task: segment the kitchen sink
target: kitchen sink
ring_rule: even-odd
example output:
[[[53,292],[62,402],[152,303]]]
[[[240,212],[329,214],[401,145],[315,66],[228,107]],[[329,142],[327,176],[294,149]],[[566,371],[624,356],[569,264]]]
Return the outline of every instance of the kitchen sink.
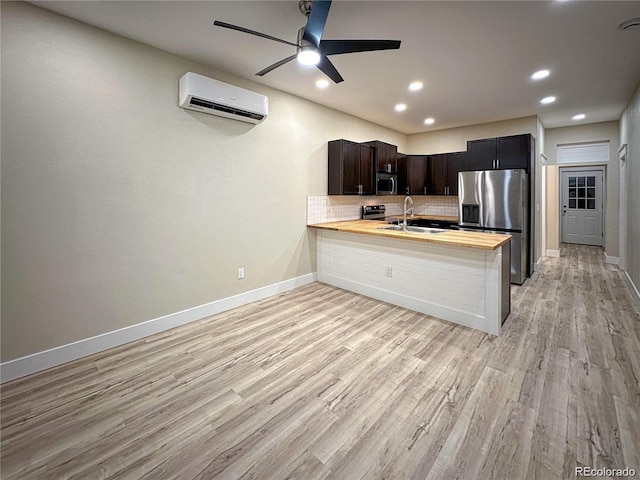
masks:
[[[425,234],[434,234],[443,233],[447,231],[446,229],[432,228],[427,227],[407,226],[406,229],[407,232]],[[399,225],[388,225],[390,226],[381,227],[381,229],[386,230],[403,231],[403,227]]]

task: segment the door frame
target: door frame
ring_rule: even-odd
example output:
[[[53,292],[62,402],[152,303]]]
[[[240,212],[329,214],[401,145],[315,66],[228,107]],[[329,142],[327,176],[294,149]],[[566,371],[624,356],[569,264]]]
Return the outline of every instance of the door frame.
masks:
[[[540,166],[540,211],[540,251],[539,253],[540,257],[545,256],[547,251],[547,241],[546,237],[547,233],[547,201],[546,196],[547,188],[547,168],[548,158],[544,153],[540,153],[540,158],[539,162]]]
[[[594,171],[602,172],[603,183],[602,188],[602,230],[603,234],[602,239],[602,247],[606,246],[606,220],[607,198],[606,186],[607,182],[606,173],[606,165],[585,165],[581,166],[573,165],[571,166],[560,166],[559,170],[558,183],[559,193],[558,200],[558,205],[560,244],[563,244],[564,232],[563,199],[563,178],[565,173],[588,171]]]
[[[628,182],[627,178],[628,174],[627,161],[627,144],[625,143],[618,149],[619,165],[619,256],[620,268],[626,271],[627,247],[627,188]]]

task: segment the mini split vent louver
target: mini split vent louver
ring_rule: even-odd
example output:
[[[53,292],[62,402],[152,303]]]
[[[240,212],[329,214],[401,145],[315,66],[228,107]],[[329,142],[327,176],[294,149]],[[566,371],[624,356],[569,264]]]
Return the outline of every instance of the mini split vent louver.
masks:
[[[264,121],[268,114],[268,98],[260,94],[191,72],[188,72],[179,79],[179,106],[183,108],[232,119],[256,124]]]

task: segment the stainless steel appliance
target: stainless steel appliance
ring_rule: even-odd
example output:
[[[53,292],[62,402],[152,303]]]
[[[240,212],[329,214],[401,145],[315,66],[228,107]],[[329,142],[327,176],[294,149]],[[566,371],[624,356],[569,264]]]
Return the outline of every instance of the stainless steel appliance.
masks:
[[[469,230],[482,231],[487,233],[508,234],[512,236],[511,245],[511,283],[522,284],[528,276],[529,258],[529,203],[528,180],[526,171],[521,169],[512,170],[495,170],[464,172],[460,172],[458,178],[459,212],[459,224],[461,230]]]
[[[362,219],[373,220],[384,220],[386,213],[386,209],[385,205],[374,205],[370,206],[362,206],[362,216],[361,214]]]
[[[393,195],[397,194],[397,175],[388,173],[378,172],[376,175],[376,195]]]

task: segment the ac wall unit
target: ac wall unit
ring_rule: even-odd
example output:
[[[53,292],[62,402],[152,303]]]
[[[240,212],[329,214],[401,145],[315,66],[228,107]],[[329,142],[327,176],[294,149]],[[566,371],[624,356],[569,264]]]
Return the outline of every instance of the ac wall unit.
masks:
[[[256,124],[261,122],[268,116],[268,98],[264,95],[200,75],[189,71],[179,79],[179,106],[183,108],[242,121]]]

